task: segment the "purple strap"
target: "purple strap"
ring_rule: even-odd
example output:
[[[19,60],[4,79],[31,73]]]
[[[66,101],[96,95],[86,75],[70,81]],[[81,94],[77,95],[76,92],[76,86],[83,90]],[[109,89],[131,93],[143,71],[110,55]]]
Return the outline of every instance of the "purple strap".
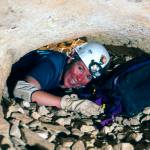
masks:
[[[95,103],[100,106],[101,105],[102,105],[103,100],[102,102],[103,99],[102,98],[99,98],[95,100]]]
[[[122,109],[120,101],[118,101],[116,100],[115,104],[112,106],[108,108],[110,109],[105,112],[108,117],[108,118],[105,119],[100,122],[99,126],[97,126],[97,128],[101,128],[108,125],[112,123],[114,118],[115,117],[119,114],[121,113]],[[101,97],[97,99],[96,98],[95,103],[100,106],[101,105],[106,101],[105,98]],[[107,102],[108,104],[106,104],[106,108],[107,106],[108,105],[109,105],[109,102],[107,98]]]

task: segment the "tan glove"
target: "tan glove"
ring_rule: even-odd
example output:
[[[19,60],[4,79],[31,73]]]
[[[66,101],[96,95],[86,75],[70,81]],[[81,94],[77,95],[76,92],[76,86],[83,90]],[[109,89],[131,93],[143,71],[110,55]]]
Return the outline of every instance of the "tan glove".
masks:
[[[99,106],[93,102],[89,100],[81,99],[79,99],[77,95],[73,94],[71,96],[67,95],[66,94],[63,98],[62,96],[61,102],[61,106],[63,110],[64,109],[66,110],[79,112],[86,116],[99,115],[99,114],[104,112],[103,108],[100,106]]]
[[[31,102],[31,97],[33,92],[37,91],[38,89],[30,83],[29,83],[25,81],[21,80],[19,81],[18,81],[14,89],[14,92],[13,93],[16,98],[19,98],[25,100],[29,102]]]

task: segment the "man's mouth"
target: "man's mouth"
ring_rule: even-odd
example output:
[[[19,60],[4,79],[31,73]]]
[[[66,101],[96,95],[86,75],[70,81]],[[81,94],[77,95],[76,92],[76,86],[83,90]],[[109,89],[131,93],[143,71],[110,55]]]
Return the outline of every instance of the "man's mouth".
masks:
[[[74,78],[72,78],[70,83],[73,85],[76,85],[77,84],[77,80]]]

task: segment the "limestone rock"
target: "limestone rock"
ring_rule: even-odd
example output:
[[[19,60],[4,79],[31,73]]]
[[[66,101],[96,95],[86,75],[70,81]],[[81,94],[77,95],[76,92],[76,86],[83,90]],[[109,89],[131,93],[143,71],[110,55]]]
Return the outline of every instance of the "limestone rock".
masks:
[[[90,132],[95,130],[97,129],[93,126],[86,125],[82,125],[81,129],[80,127],[81,132]]]
[[[142,139],[143,135],[143,133],[132,133],[130,136],[130,138],[137,142],[138,142]]]
[[[12,125],[10,129],[10,135],[15,137],[20,138],[21,137],[21,133],[19,127],[19,120],[14,120]]]
[[[40,130],[36,131],[35,131],[41,138],[46,139],[47,139],[49,135],[48,131]]]
[[[56,133],[63,132],[67,134],[70,134],[70,131],[65,128],[64,126],[58,125],[54,125],[50,124],[42,123],[42,126],[46,128],[48,129],[46,130],[50,130],[48,131]]]
[[[49,112],[45,106],[40,106],[38,110],[38,113],[41,115],[39,116],[47,115]]]
[[[129,143],[121,143],[119,144],[118,144],[114,146],[114,150],[134,150],[134,147]]]
[[[31,146],[39,144],[37,145],[39,145],[43,147],[43,148],[47,148],[49,150],[54,150],[55,146],[53,143],[50,143],[45,140],[30,130],[25,128],[23,128],[22,131],[24,135],[23,139],[24,138],[26,140],[27,144],[31,145]]]
[[[24,141],[23,142],[20,138],[14,137],[11,138],[11,139],[14,145],[17,146],[25,146],[26,145]]]
[[[84,135],[84,132],[82,132],[78,129],[77,128],[73,128],[72,130],[72,134],[75,135],[76,135],[80,137]]]
[[[14,112],[19,112],[23,114],[25,113],[22,107],[18,104],[12,104],[8,109],[6,116],[6,118],[8,118],[12,115],[10,114]]]
[[[70,125],[71,123],[71,118],[60,118],[56,120],[57,123],[63,126],[66,125]]]
[[[72,146],[72,150],[85,150],[85,147],[83,142],[82,141],[78,141]]]
[[[106,145],[104,146],[99,150],[114,150],[112,146],[110,145]]]
[[[22,113],[13,112],[15,113],[12,113],[11,117],[19,120],[26,124],[27,124],[33,120],[33,119],[25,114],[20,114]]]
[[[149,115],[150,115],[150,107],[146,107],[143,112],[144,114]]]
[[[0,135],[3,135],[7,137],[9,136],[9,131],[10,125],[1,115],[0,117]]]

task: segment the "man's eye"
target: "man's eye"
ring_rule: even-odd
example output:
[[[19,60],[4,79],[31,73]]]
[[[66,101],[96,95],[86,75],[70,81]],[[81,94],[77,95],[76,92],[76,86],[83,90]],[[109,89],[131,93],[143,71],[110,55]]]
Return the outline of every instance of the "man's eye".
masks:
[[[87,78],[88,80],[92,80],[93,76],[92,78],[92,75],[88,75]]]
[[[83,67],[79,66],[78,68],[82,73],[83,71]]]

